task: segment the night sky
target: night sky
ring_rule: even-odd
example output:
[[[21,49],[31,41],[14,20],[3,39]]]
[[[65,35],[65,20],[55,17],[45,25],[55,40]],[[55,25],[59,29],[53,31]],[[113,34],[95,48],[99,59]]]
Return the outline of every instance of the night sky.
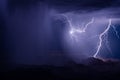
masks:
[[[65,64],[70,61],[79,60],[78,58],[83,58],[82,57],[75,55],[73,56],[77,56],[77,57],[73,57],[69,56],[69,52],[67,46],[69,46],[68,43],[65,43],[63,34],[64,35],[69,29],[69,28],[66,23],[66,19],[62,16],[57,16],[57,14],[61,14],[66,13],[73,12],[77,14],[82,14],[80,13],[86,14],[103,11],[105,10],[109,10],[109,15],[103,12],[104,13],[100,12],[104,15],[107,15],[107,17],[118,18],[119,20],[120,14],[120,5],[119,7],[120,1],[118,0],[0,0],[0,50],[0,59],[2,63],[1,63],[4,67],[5,65],[14,66],[21,66],[25,64],[30,65],[61,65]],[[108,35],[109,45],[112,51],[112,54],[107,50],[105,46],[102,47],[100,52],[101,56],[105,58],[109,58],[120,59],[120,49],[119,51],[120,45],[120,40],[116,35],[116,34],[112,28],[109,29]],[[120,35],[120,21],[118,21],[115,25],[118,32],[118,35]],[[71,54],[80,53],[83,52],[77,49],[76,49]],[[96,29],[92,28],[93,32]],[[73,59],[73,58],[77,58],[78,59]],[[86,50],[87,52],[87,49],[83,49]],[[85,53],[88,54],[90,53]]]

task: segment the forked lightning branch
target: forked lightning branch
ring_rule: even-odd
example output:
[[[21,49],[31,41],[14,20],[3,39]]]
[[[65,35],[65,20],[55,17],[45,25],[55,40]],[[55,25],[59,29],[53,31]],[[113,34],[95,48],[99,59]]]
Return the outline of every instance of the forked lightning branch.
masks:
[[[65,15],[62,15],[65,17],[70,28],[69,35],[70,35],[72,39],[78,40],[78,38],[76,37],[78,37],[75,33],[79,34],[80,35],[82,33],[86,33],[86,31],[90,24],[93,24],[95,20],[94,17],[91,19],[92,20],[85,24],[86,25],[82,28],[75,28],[73,25],[71,20]],[[105,36],[107,34],[108,36],[108,31],[110,30],[111,26],[115,32],[117,37],[119,38],[118,32],[117,31],[114,25],[112,25],[112,19],[108,19],[108,21],[107,26],[104,27],[106,27],[104,31],[98,35],[97,35],[99,39],[98,42],[97,47],[96,45],[96,50],[93,56],[94,57],[96,58],[101,49],[103,41],[104,34]]]

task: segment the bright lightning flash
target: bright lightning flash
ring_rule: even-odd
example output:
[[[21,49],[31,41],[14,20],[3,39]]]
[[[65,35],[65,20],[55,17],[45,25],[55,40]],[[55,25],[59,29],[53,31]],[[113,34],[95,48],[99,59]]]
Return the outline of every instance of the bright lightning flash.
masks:
[[[94,23],[94,18],[90,19],[92,20],[88,22],[83,28],[79,28],[79,29],[74,27],[72,24],[70,19],[68,19],[68,17],[64,15],[62,16],[66,17],[67,21],[69,25],[70,29],[69,33],[72,38],[73,39],[77,40],[78,39],[76,35],[74,34],[76,33],[81,34],[86,32],[86,30],[89,26],[89,25]],[[112,19],[108,19],[108,26],[107,24],[106,28],[101,34],[97,35],[99,39],[99,40],[96,51],[93,56],[94,57],[96,58],[102,46],[103,41],[103,37],[108,34],[109,29],[110,29],[112,26],[115,32],[117,37],[119,38],[119,36],[115,27],[115,26],[112,25]],[[107,42],[108,44],[108,39]],[[78,27],[79,27],[79,26],[78,25]]]
[[[73,28],[73,26],[69,20],[68,23],[69,21],[69,25],[71,28],[70,32],[69,32],[72,38],[74,38],[72,37],[76,38],[77,41],[76,35],[75,37],[75,33],[85,33],[87,28],[88,28],[88,26],[94,22],[94,18],[92,18],[90,22],[87,23],[84,27],[85,28],[78,28],[80,29]]]

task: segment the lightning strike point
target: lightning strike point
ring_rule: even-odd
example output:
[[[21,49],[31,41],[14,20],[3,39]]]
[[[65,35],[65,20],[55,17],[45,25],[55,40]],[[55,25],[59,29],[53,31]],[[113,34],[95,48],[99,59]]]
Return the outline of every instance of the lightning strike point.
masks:
[[[96,53],[93,55],[93,56],[95,59],[98,54],[101,48],[103,40],[102,38],[109,30],[110,29],[112,20],[110,19],[109,18],[109,23],[107,27],[104,32],[102,32],[99,36],[99,42]]]

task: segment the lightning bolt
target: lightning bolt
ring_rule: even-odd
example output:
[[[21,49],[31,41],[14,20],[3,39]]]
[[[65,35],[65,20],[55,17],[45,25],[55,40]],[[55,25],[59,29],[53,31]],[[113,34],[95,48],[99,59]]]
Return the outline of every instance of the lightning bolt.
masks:
[[[81,33],[86,32],[86,30],[90,24],[92,24],[94,22],[94,18],[92,18],[92,20],[86,24],[84,28],[82,29],[83,28],[77,29],[73,28],[73,25],[72,27],[70,20],[69,23],[72,28],[70,31],[70,34],[73,34],[74,32]]]
[[[92,24],[94,21],[94,16],[91,21],[86,24],[82,31],[85,32],[86,32],[86,30],[90,24]]]
[[[108,32],[112,26],[116,34],[117,37],[120,38],[120,36],[119,36],[115,26],[112,25],[112,19],[108,19],[108,24],[106,28],[100,35],[97,35],[93,37],[98,37],[99,38],[98,45],[97,45],[97,48],[96,51],[93,56],[95,59],[100,51],[102,46],[103,40],[105,39],[105,44],[107,48],[110,51],[111,54],[112,52],[109,46],[109,41],[108,41]],[[80,35],[81,33],[85,33],[87,29],[89,27],[89,25],[94,23],[94,17],[85,26],[81,26],[82,27],[78,26],[79,28],[76,28],[72,25],[72,20],[68,18],[66,15],[63,15],[64,17],[66,17],[67,21],[70,28],[70,29],[69,33],[72,38],[72,39],[78,40],[78,38],[77,38],[79,36],[75,35],[75,33],[79,33]],[[73,37],[75,37],[73,38]],[[104,38],[103,38],[104,37]]]
[[[95,59],[98,54],[102,46],[103,39],[102,38],[109,30],[111,26],[112,19],[109,19],[109,23],[107,27],[104,31],[105,32],[102,32],[99,36],[99,42],[96,53],[92,56],[95,57]]]
[[[94,21],[94,17],[90,20],[92,21],[89,21],[82,29],[79,25],[78,27],[80,28],[73,28],[75,27],[71,24],[72,22],[72,20],[68,19],[68,17],[67,16],[63,14],[64,17],[66,17],[68,23],[71,29],[69,32],[73,40],[73,36],[77,42],[78,40],[77,39],[77,35],[76,37],[75,33],[82,33],[86,32],[86,30],[90,24],[92,24]]]

